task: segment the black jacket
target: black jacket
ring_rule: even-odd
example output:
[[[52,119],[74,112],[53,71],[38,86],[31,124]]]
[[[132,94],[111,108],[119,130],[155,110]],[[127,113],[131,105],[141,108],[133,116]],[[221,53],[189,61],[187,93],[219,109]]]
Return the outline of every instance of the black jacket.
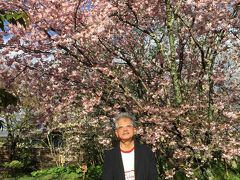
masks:
[[[156,163],[154,155],[150,148],[148,146],[140,144],[136,142],[135,143],[135,180],[157,180],[157,174]],[[125,180],[123,163],[121,157],[120,146],[118,145],[113,149],[105,152],[105,156],[104,160],[103,171],[102,180]]]

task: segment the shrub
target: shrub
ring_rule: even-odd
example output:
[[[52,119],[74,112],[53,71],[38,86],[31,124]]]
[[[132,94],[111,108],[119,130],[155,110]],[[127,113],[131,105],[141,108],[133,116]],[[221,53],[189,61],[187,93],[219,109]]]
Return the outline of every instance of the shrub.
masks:
[[[20,169],[24,166],[23,163],[17,160],[14,160],[10,162],[6,162],[2,165],[6,168],[17,169]]]
[[[101,168],[101,166],[89,166],[87,171],[85,174],[80,167],[74,166],[68,166],[66,167],[54,167],[47,169],[42,170],[34,171],[31,173],[32,177],[40,179],[55,179],[53,178],[62,179],[75,179],[84,178],[88,180],[96,180],[100,179],[101,173],[102,173]]]
[[[100,179],[102,172],[102,166],[98,165],[99,166],[91,166],[89,167],[86,175],[86,179],[88,179],[91,180],[89,179],[96,180]]]
[[[42,170],[34,171],[30,174],[34,177],[38,177],[48,175],[54,175],[67,174],[73,171],[66,167],[53,167],[48,169]]]

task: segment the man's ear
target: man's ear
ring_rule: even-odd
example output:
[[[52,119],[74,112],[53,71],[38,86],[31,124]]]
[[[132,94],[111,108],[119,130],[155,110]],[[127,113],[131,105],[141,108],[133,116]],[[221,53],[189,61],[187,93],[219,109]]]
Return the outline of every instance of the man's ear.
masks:
[[[137,129],[135,127],[134,129],[134,135],[138,134],[137,133]]]

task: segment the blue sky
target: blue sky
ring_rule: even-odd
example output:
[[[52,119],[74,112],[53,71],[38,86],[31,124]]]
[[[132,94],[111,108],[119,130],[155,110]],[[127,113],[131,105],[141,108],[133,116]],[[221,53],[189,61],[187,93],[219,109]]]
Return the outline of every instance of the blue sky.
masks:
[[[9,24],[5,19],[4,21],[4,31],[5,29],[4,33],[5,32],[3,36],[2,37],[3,41],[4,39],[4,44],[6,44],[13,36],[14,35],[10,33],[10,29],[8,25]],[[1,30],[0,28],[0,32],[4,32]]]
[[[81,6],[80,10],[82,11],[86,11],[84,10],[89,11],[91,10],[95,7],[92,0],[84,0],[84,4],[85,5]]]

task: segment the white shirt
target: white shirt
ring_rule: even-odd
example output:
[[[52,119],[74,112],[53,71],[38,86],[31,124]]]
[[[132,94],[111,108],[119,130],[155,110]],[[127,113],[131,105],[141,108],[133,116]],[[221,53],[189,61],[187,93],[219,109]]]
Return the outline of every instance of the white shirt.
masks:
[[[121,150],[121,154],[123,163],[125,176],[125,180],[135,180],[134,165],[134,147],[133,149],[129,151],[125,151]]]

